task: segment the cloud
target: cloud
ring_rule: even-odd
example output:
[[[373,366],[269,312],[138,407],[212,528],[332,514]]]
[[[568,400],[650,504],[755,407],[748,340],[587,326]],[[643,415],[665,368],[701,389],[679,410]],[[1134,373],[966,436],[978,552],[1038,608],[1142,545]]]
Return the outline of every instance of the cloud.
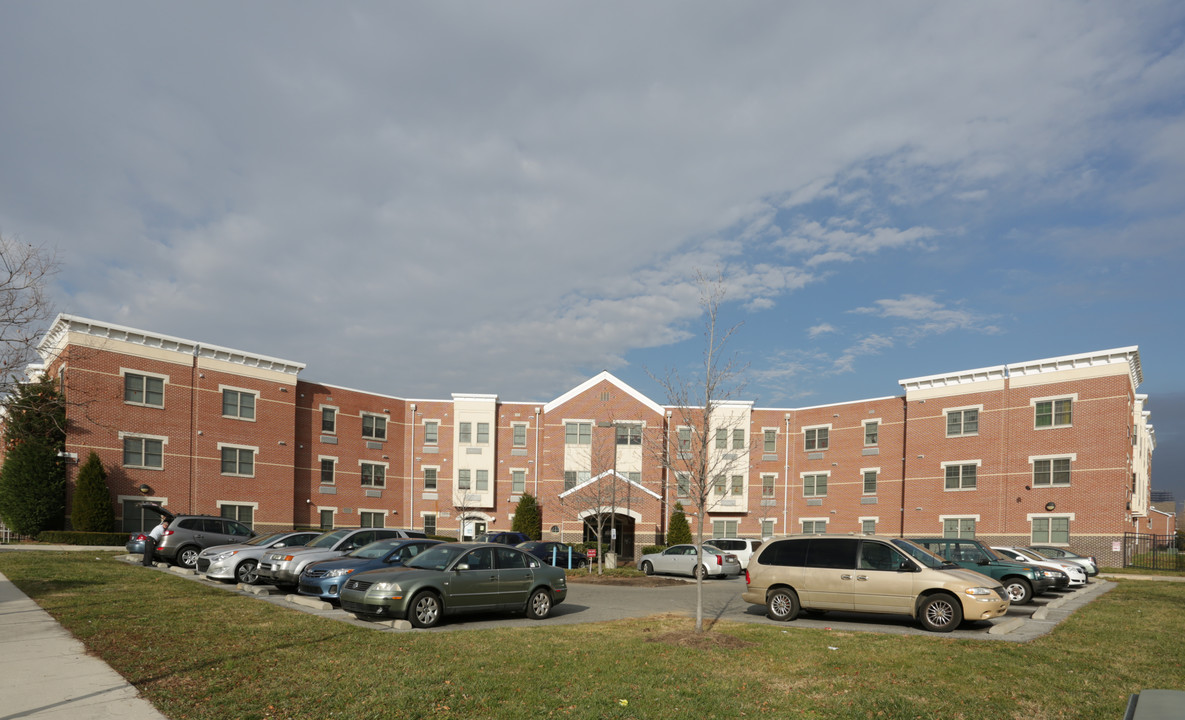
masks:
[[[998,333],[1001,329],[990,323],[991,316],[962,309],[948,308],[929,296],[907,294],[898,298],[877,300],[873,306],[852,309],[848,312],[905,322],[898,329],[898,333],[913,339],[928,335],[942,334],[956,330],[971,330],[987,333]]]
[[[821,324],[808,328],[808,336],[812,338],[816,338],[822,335],[829,334],[837,332],[836,328],[829,323],[821,323]]]

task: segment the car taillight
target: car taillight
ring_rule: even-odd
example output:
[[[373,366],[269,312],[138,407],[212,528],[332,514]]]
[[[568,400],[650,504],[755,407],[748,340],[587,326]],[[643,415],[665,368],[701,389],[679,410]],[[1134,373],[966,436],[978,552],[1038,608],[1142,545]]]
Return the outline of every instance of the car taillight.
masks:
[[[143,541],[147,539],[147,537],[145,534],[141,533],[133,537],[134,542],[135,541]]]
[[[718,567],[723,565],[723,556],[719,555],[715,556]]]
[[[745,578],[746,584],[747,586],[751,584],[750,581],[750,577],[748,569],[746,567],[745,574]]]
[[[171,536],[176,531],[170,530],[166,530],[163,532],[163,536]]]

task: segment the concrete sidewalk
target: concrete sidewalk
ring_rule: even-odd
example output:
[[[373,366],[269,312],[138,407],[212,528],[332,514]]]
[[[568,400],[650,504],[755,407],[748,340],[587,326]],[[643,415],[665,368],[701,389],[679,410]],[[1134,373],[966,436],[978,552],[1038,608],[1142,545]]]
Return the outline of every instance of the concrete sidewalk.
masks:
[[[75,720],[95,720],[109,718],[124,720],[166,720],[163,716],[122,677],[101,660],[88,654],[84,646],[0,573],[0,679],[0,720],[23,718]]]

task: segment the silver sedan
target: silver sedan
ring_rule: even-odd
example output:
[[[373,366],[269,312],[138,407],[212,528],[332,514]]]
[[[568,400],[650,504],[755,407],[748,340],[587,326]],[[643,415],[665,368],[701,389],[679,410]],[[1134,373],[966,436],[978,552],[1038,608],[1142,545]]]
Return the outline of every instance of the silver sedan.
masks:
[[[699,563],[698,551],[694,544],[684,544],[668,547],[660,553],[643,555],[638,566],[647,575],[655,573],[685,575],[696,577],[727,577],[739,575],[741,571],[741,565],[736,555],[707,544],[703,545],[703,563]]]

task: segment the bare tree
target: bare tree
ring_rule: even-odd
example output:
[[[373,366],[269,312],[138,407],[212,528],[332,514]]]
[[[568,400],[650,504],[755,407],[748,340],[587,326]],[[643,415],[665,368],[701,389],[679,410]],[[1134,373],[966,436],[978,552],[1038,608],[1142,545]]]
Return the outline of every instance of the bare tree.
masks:
[[[702,367],[690,378],[685,378],[676,370],[668,370],[663,378],[651,377],[664,388],[671,411],[670,445],[660,457],[660,462],[676,482],[678,495],[695,519],[695,541],[697,548],[697,567],[703,567],[703,545],[706,516],[730,494],[730,478],[739,472],[748,473],[748,444],[741,453],[731,452],[732,431],[748,429],[740,422],[741,415],[730,412],[728,406],[738,399],[745,388],[740,376],[746,368],[738,363],[735,355],[725,355],[727,343],[741,325],[724,328],[720,325],[720,307],[726,290],[722,277],[710,278],[698,272],[699,300],[705,323]],[[696,632],[703,632],[703,573],[697,571]],[[717,436],[724,432],[726,448],[722,453],[718,448]]]
[[[58,264],[53,252],[0,235],[0,375],[0,394],[7,395],[14,384],[28,379],[26,369],[35,356],[36,345],[47,321],[52,317],[52,309],[46,294],[46,286],[50,277],[58,271]]]
[[[589,478],[582,481],[579,474],[575,485],[559,494],[559,503],[572,518],[580,520],[588,519],[597,542],[597,573],[604,574],[604,537],[606,526],[614,516],[617,510],[619,476],[615,467],[616,437],[610,437],[607,442],[605,436],[615,431],[610,422],[610,433],[598,432],[603,429],[596,424],[591,424],[588,448]]]

